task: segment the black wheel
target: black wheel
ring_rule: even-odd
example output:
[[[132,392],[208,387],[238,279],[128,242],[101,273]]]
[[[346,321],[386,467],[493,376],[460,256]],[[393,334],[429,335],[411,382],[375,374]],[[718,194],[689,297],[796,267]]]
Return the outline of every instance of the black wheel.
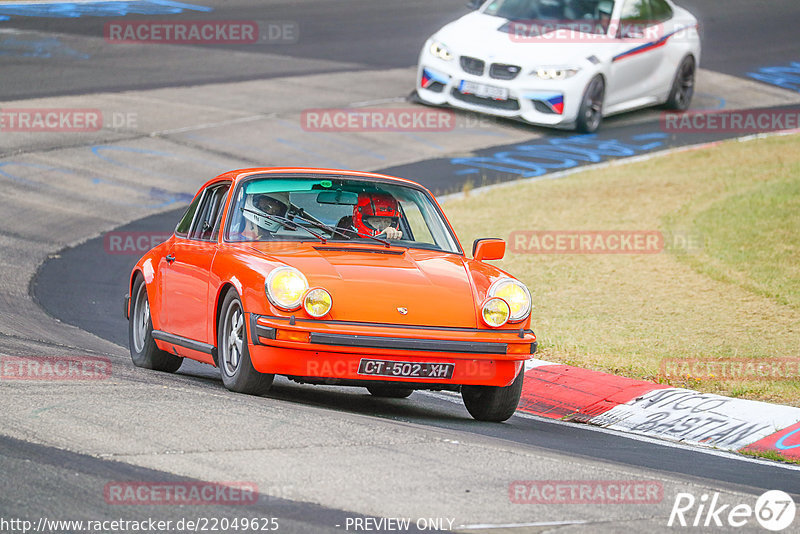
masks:
[[[507,420],[514,414],[520,399],[524,378],[524,367],[511,385],[505,387],[493,386],[462,386],[461,390],[463,401],[469,413],[477,420],[495,422],[501,422]]]
[[[587,87],[582,99],[581,104],[576,122],[576,129],[582,133],[593,133],[598,129],[602,120],[602,113],[605,91],[605,84],[603,78],[598,75],[591,80]]]
[[[228,390],[253,395],[260,395],[266,393],[270,388],[274,379],[274,375],[260,373],[254,368],[250,359],[244,313],[240,298],[234,289],[230,289],[223,299],[217,333],[218,361],[223,383]]]
[[[676,111],[684,111],[688,109],[691,103],[694,91],[696,66],[694,58],[690,56],[686,56],[682,61],[676,73],[668,99],[664,106],[668,109]]]
[[[146,286],[142,277],[138,275],[134,282],[130,304],[129,325],[129,347],[132,360],[135,366],[171,373],[177,371],[183,362],[183,358],[161,350],[157,346],[152,336],[153,329],[149,303]]]
[[[412,394],[414,390],[412,389],[393,386],[376,385],[367,387],[367,389],[371,395],[384,398],[406,398]]]

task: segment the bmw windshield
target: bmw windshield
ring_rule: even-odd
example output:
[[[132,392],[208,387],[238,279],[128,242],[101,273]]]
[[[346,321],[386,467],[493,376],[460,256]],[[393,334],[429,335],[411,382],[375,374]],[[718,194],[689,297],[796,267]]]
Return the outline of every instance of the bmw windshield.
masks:
[[[235,242],[276,241],[304,241],[313,240],[343,242],[365,242],[382,245],[429,249],[455,253],[461,253],[453,235],[437,207],[423,191],[402,185],[341,178],[298,178],[270,177],[251,179],[242,183],[234,193],[227,225],[226,240]]]
[[[495,0],[486,4],[482,12],[487,15],[495,16],[507,19],[511,21],[549,21],[560,25],[580,23],[579,31],[590,33],[605,33],[615,4],[612,0]]]

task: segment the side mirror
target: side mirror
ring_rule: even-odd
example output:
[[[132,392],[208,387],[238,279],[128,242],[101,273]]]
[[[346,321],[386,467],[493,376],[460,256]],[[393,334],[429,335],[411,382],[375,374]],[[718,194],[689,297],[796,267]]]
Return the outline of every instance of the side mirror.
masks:
[[[468,0],[467,4],[465,5],[471,9],[476,10],[480,8],[483,2],[483,0]]]
[[[473,258],[478,261],[491,260],[498,260],[503,258],[505,253],[506,244],[503,239],[495,238],[481,238],[474,241],[472,250]]]

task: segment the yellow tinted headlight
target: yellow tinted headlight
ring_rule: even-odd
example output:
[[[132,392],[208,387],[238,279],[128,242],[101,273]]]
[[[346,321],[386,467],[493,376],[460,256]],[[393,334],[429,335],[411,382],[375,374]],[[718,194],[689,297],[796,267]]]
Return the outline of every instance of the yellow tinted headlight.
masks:
[[[527,288],[523,284],[516,280],[511,278],[503,278],[494,282],[490,287],[488,292],[488,296],[493,297],[498,297],[507,302],[510,307],[511,312],[509,320],[513,322],[520,321],[526,318],[530,313],[532,306],[532,302],[530,294]]]
[[[320,288],[315,288],[306,292],[303,302],[303,306],[307,313],[314,317],[321,317],[327,314],[330,310],[332,306],[332,298],[327,290]]]
[[[299,270],[286,266],[274,269],[267,278],[266,283],[266,294],[271,303],[277,307],[288,311],[292,311],[299,308],[303,299],[303,295],[308,288],[308,283],[304,275]]]
[[[482,307],[481,314],[483,319],[486,324],[492,327],[498,327],[503,325],[508,321],[510,314],[510,306],[501,298],[494,297],[486,300]]]

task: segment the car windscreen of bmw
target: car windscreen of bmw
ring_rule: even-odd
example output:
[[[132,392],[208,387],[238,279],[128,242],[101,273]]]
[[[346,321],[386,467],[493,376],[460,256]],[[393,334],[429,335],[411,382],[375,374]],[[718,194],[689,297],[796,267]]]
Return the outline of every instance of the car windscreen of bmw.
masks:
[[[486,5],[483,11],[484,14],[500,17],[513,21],[554,21],[560,24],[565,24],[573,22],[597,22],[596,26],[583,24],[575,27],[577,31],[596,33],[605,33],[604,27],[613,10],[614,0],[494,0]]]
[[[227,241],[305,241],[323,238],[329,241],[384,243],[402,247],[440,250],[446,252],[461,253],[451,230],[432,201],[423,191],[401,185],[339,178],[321,179],[275,177],[271,178],[255,178],[242,183],[237,189],[231,207],[226,236]]]

